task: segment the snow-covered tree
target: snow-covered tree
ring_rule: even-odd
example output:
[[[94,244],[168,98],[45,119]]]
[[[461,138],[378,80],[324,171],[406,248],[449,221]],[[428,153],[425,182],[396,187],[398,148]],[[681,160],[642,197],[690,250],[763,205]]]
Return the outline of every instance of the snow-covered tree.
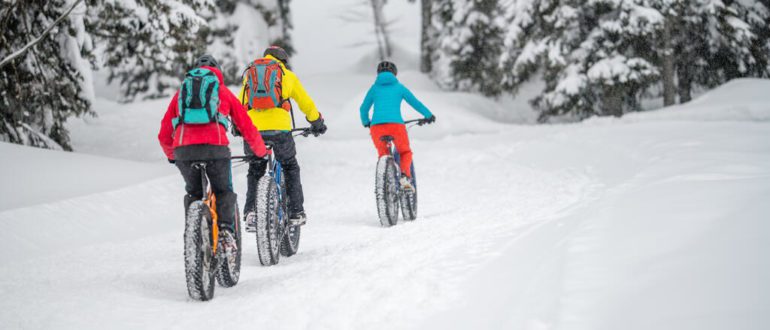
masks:
[[[248,63],[261,56],[264,49],[270,45],[277,45],[283,47],[291,56],[294,52],[290,33],[292,26],[289,4],[290,0],[216,0],[214,19],[209,20],[206,38],[209,52],[217,58],[223,68],[226,83],[230,84],[237,83]]]
[[[67,117],[92,114],[90,107],[94,98],[90,72],[93,46],[92,39],[86,31],[84,19],[85,3],[80,3],[64,21],[53,28],[49,34],[42,36],[41,41],[29,50],[0,68],[0,141],[57,149],[71,150],[68,133],[64,125]],[[4,1],[0,13],[0,58],[4,58],[36,38],[69,8],[75,3],[71,0],[43,1]]]
[[[104,48],[104,64],[109,71],[109,81],[118,81],[125,101],[131,101],[137,96],[148,98],[165,96],[175,89],[183,72],[187,70],[197,56],[204,52],[206,47],[205,33],[208,28],[206,17],[210,17],[213,6],[213,0],[179,0],[175,1],[155,0],[133,1],[101,0],[99,5],[91,6],[91,28]]]
[[[0,68],[0,140],[44,147],[70,149],[68,134],[64,124],[68,116],[90,114],[93,95],[92,69],[105,69],[110,79],[121,87],[123,101],[169,95],[177,89],[182,77],[200,54],[213,53],[220,58],[228,82],[236,82],[248,62],[261,55],[264,48],[270,44],[282,45],[291,53],[289,0],[90,0],[22,1],[0,0],[0,28],[0,60],[22,49],[29,49]],[[65,18],[32,47],[26,47],[59,17]],[[75,8],[69,15],[62,15],[70,8]]]
[[[570,113],[582,118],[595,114],[618,115],[638,107],[638,96],[658,77],[658,71],[648,59],[651,37],[661,26],[663,17],[657,12],[642,5],[642,1],[604,0],[575,1],[571,0],[557,1],[544,0],[538,3],[521,4],[527,11],[529,17],[533,14],[540,17],[535,28],[540,30],[531,37],[521,38],[523,31],[508,38],[509,47],[523,44],[522,50],[515,59],[504,61],[517,73],[530,74],[542,68],[546,84],[546,90],[532,102],[542,113],[541,120],[553,115]],[[529,18],[515,18],[519,21],[518,28],[525,29],[535,21]],[[521,82],[521,77],[508,77],[503,81],[512,87]]]
[[[502,14],[499,0],[435,0],[433,10],[433,21],[435,29],[439,31],[436,37],[436,49],[434,55],[434,76],[440,85],[445,88],[472,91],[477,91],[489,96],[495,96],[500,94],[502,90],[500,85],[501,77],[499,61],[503,46],[503,22],[497,19]]]
[[[568,114],[581,118],[592,115],[619,115],[637,109],[641,96],[660,92],[666,104],[673,104],[678,93],[680,102],[689,101],[693,86],[713,87],[733,78],[749,76],[768,77],[768,41],[760,36],[768,35],[768,11],[761,0],[697,0],[689,1],[667,0],[508,0],[504,3],[508,25],[501,65],[504,73],[502,82],[505,89],[514,93],[520,84],[540,74],[547,84],[543,93],[533,100],[533,105],[541,111],[543,121],[550,116]]]

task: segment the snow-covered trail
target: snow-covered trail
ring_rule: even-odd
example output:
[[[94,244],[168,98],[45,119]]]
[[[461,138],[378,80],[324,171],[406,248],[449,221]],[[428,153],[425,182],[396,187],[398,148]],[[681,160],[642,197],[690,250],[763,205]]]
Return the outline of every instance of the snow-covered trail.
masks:
[[[274,267],[259,267],[252,235],[247,236],[245,265],[240,285],[232,289],[217,289],[216,300],[202,305],[186,298],[181,255],[182,234],[181,185],[176,175],[113,192],[1,213],[0,218],[5,224],[12,218],[33,218],[42,214],[75,224],[83,216],[85,224],[59,238],[57,246],[31,246],[19,241],[18,248],[8,246],[17,255],[32,254],[25,250],[43,249],[39,255],[24,261],[5,254],[3,264],[15,264],[0,271],[4,296],[15,297],[0,303],[0,319],[12,326],[87,328],[97,325],[171,327],[211,327],[224,321],[199,317],[205,311],[215,315],[234,312],[226,321],[241,329],[257,323],[272,328],[301,328],[404,327],[422,318],[425,313],[434,311],[456,294],[457,280],[482,260],[494,255],[500,241],[526,231],[590,196],[591,183],[584,173],[549,172],[522,166],[512,166],[514,153],[501,157],[493,155],[506,144],[489,145],[488,136],[461,138],[455,137],[433,142],[414,141],[414,150],[424,150],[418,159],[421,171],[421,215],[419,221],[388,229],[379,228],[373,198],[374,154],[366,138],[353,141],[306,140],[299,143],[311,222],[304,230],[300,253]],[[116,219],[115,231],[104,228],[89,228],[90,223],[100,223],[99,219]],[[104,238],[80,240],[78,231],[102,231]],[[243,168],[237,168],[235,187],[241,192],[245,185]],[[465,157],[454,156],[475,145],[488,145]],[[501,178],[520,188],[515,193],[498,184]],[[489,171],[469,169],[499,160]],[[84,311],[99,311],[82,316]]]
[[[259,267],[252,235],[246,235],[244,266],[240,283],[232,289],[217,288],[215,299],[204,304],[187,299],[183,273],[181,181],[175,174],[114,191],[0,212],[3,227],[0,278],[0,328],[218,328],[344,329],[355,328],[469,328],[590,329],[638,328],[701,329],[737,325],[750,330],[767,323],[769,291],[764,281],[770,274],[762,247],[770,235],[765,217],[770,213],[770,143],[768,122],[723,121],[619,122],[609,125],[601,121],[579,125],[547,126],[490,125],[486,133],[445,134],[442,126],[414,128],[414,147],[420,183],[420,215],[417,221],[385,229],[378,226],[373,194],[374,152],[364,131],[349,130],[323,138],[298,140],[310,222],[304,229],[299,254],[272,267]],[[442,112],[445,122],[473,122],[465,112]],[[326,114],[328,121],[356,114],[343,106]],[[235,168],[235,187],[243,197],[245,168]]]

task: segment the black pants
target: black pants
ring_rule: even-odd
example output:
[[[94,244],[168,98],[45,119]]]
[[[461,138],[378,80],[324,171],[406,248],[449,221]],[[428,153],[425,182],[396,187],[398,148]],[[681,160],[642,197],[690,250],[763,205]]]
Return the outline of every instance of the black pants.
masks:
[[[277,161],[281,164],[285,179],[288,198],[288,208],[290,215],[305,210],[303,209],[304,199],[300,177],[300,168],[296,158],[296,150],[293,136],[288,132],[283,132],[273,135],[263,133],[262,136],[265,141],[273,143],[273,152]],[[257,181],[265,174],[267,161],[262,160],[250,163],[247,176],[247,189],[246,202],[244,214],[254,210],[256,197]],[[244,144],[244,153],[247,155],[255,155],[248,144]]]
[[[227,159],[220,159],[197,161],[187,161],[177,160],[176,165],[179,169],[184,179],[186,184],[185,188],[188,195],[184,197],[185,211],[193,201],[202,199],[204,193],[202,185],[201,170],[192,166],[196,163],[206,163],[206,172],[213,191],[216,197],[216,206],[219,219],[218,222],[220,229],[234,229],[237,195],[233,192],[231,170],[231,162],[228,157]]]

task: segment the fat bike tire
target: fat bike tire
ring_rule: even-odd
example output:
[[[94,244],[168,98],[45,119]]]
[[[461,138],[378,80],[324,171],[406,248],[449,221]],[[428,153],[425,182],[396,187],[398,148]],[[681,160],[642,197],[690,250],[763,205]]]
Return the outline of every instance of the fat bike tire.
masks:
[[[277,187],[275,181],[269,175],[265,175],[258,181],[256,215],[257,219],[256,224],[256,242],[258,250],[258,254],[261,265],[266,266],[274,265],[278,263],[280,258],[279,249],[280,242],[279,231],[279,224],[278,220],[280,207],[277,192]]]
[[[301,231],[301,226],[292,226],[288,219],[288,195],[285,180],[285,176],[281,176],[281,190],[283,193],[282,200],[283,214],[286,216],[285,231],[281,233],[280,254],[285,257],[290,257],[296,254],[298,250]]]
[[[411,179],[411,183],[414,190],[412,191],[403,191],[400,195],[400,201],[402,214],[405,221],[414,221],[417,217],[417,184],[414,163],[412,163],[411,168],[412,177]]]
[[[216,265],[216,259],[213,252],[211,231],[212,219],[209,207],[201,201],[195,201],[188,207],[185,225],[184,244],[185,267],[186,281],[189,295],[192,299],[202,301],[207,301],[213,298],[214,292]]]
[[[397,178],[396,166],[393,158],[389,156],[384,156],[379,158],[377,166],[375,192],[378,214],[380,222],[383,227],[389,227],[397,224],[399,216],[399,184]]]
[[[220,267],[217,273],[217,282],[223,287],[233,287],[238,283],[240,275],[242,252],[242,237],[239,208],[236,203],[235,210],[235,235],[237,250],[235,254],[228,257],[223,253],[224,249],[218,249],[218,252],[223,252],[220,256]]]
[[[285,257],[290,257],[296,254],[298,250],[300,238],[301,230],[301,226],[297,226],[289,225],[287,227],[287,231],[283,236],[280,248],[280,254]]]

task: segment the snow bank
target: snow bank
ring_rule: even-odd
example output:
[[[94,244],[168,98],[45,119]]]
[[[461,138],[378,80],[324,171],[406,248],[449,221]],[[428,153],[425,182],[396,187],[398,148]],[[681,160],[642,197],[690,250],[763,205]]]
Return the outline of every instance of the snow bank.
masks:
[[[593,118],[585,121],[589,123],[605,123],[620,122],[629,123],[651,121],[756,121],[763,122],[770,121],[770,79],[741,78],[733,80],[713,90],[707,92],[688,103],[655,110],[628,114],[619,119],[613,118]]]
[[[171,173],[168,168],[150,164],[119,160],[73,153],[27,147],[0,142],[0,152],[3,156],[0,166],[0,196],[0,210],[24,207],[115,189]]]

